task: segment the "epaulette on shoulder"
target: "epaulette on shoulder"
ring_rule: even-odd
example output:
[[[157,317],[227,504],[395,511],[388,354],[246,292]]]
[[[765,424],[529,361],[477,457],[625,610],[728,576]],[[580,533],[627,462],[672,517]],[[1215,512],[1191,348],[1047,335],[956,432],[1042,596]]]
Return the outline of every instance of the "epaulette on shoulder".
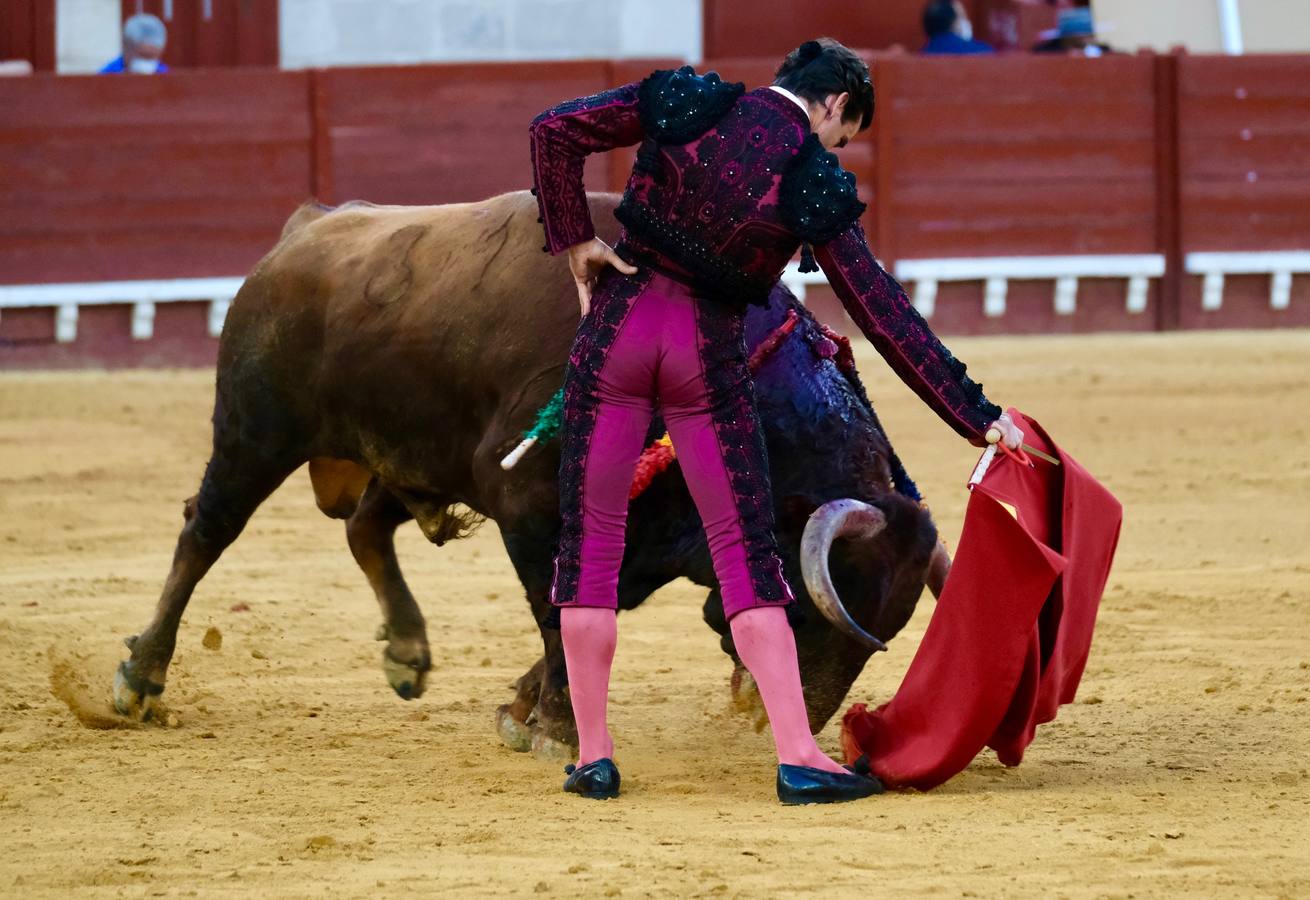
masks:
[[[724,83],[714,71],[700,76],[689,65],[675,70],[658,70],[643,80],[639,88],[638,109],[643,127],[648,137],[665,144],[684,144],[694,140],[710,130],[732,107],[745,90],[742,83]]]
[[[780,186],[780,212],[784,223],[794,235],[809,243],[822,244],[838,236],[862,215],[867,207],[859,198],[854,174],[841,168],[835,155],[825,150],[815,134],[811,134],[805,141],[783,177]]]

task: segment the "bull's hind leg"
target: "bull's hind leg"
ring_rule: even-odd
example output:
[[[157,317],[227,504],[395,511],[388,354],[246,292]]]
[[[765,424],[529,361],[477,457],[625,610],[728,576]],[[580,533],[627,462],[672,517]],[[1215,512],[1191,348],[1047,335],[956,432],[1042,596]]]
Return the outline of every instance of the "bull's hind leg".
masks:
[[[411,518],[410,512],[398,499],[374,480],[367,487],[354,513],[347,522],[347,537],[353,555],[374,591],[382,611],[384,622],[379,631],[379,639],[388,641],[383,656],[383,668],[389,683],[399,696],[407,700],[421,697],[431,665],[431,657],[424,619],[404,579],[395,553],[394,534],[397,527]]]
[[[184,512],[186,521],[178,539],[172,565],[151,623],[142,633],[126,640],[132,656],[119,666],[114,682],[114,705],[120,713],[142,721],[150,718],[152,710],[164,688],[167,670],[175,649],[178,626],[194,589],[226,548],[236,539],[255,510],[304,460],[299,458],[265,456],[260,448],[247,446],[220,446],[218,441],[205,473],[198,495],[187,503]]]
[[[567,675],[560,630],[539,626],[545,655],[515,683],[516,695],[512,702],[498,709],[496,719],[498,732],[503,742],[512,749],[522,752],[530,751],[540,759],[569,761],[576,759],[577,733],[567,689]],[[553,565],[554,548],[552,542],[543,538],[504,533],[503,538],[508,553],[524,588],[535,620],[540,624],[551,610],[549,595]]]

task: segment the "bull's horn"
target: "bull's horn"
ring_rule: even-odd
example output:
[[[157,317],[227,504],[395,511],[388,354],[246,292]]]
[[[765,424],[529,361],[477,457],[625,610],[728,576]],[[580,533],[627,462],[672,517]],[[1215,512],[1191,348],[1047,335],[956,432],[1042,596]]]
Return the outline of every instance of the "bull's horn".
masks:
[[[939,600],[943,591],[952,563],[949,553],[942,542],[939,540],[930,559],[925,577],[925,581],[934,597]]]
[[[883,512],[868,504],[852,499],[838,499],[824,504],[811,515],[804,530],[801,547],[801,564],[804,581],[816,607],[839,631],[873,651],[886,650],[886,645],[855,622],[841,601],[832,582],[828,564],[829,555],[834,540],[840,537],[871,538],[880,533],[887,523]]]

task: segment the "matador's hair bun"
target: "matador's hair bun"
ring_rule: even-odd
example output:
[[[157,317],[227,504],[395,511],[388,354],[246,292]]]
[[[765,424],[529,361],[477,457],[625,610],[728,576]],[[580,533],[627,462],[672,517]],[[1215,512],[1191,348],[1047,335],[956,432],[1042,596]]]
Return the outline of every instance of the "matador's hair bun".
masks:
[[[807,41],[786,56],[776,72],[774,83],[807,100],[821,104],[828,95],[846,93],[850,95],[843,118],[848,121],[860,120],[860,128],[865,129],[871,123],[874,111],[874,93],[867,65],[859,56],[836,40],[826,37]]]
[[[823,47],[818,40],[809,40],[800,45],[795,51],[796,61],[799,66],[805,66],[819,57],[823,54]]]

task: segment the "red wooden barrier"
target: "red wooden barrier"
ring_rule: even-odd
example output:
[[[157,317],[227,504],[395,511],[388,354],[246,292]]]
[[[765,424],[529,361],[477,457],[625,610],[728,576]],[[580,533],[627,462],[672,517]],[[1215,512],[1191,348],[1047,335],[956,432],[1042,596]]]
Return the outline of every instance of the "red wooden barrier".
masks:
[[[1151,252],[1155,248],[1153,71],[1150,59],[1129,57],[1093,60],[1007,57],[998,59],[883,58],[877,66],[884,94],[891,93],[880,112],[892,139],[893,232],[891,239],[897,257],[924,257]],[[895,90],[887,91],[889,74]]]
[[[1182,252],[1215,251],[1310,250],[1310,56],[1178,57],[1179,107],[1178,139],[1181,236]],[[1294,279],[1291,307],[1281,311],[1269,309],[1269,276],[1228,277],[1221,310],[1201,311],[1201,278],[1192,276],[1183,283],[1181,324],[1186,327],[1310,325],[1310,275]]]
[[[875,127],[842,152],[843,164],[859,177],[871,242],[883,261],[945,257],[1155,252],[1167,256],[1171,274],[1152,288],[1148,315],[1125,314],[1122,280],[1080,283],[1075,315],[1054,316],[1050,282],[1012,283],[1004,317],[981,316],[981,284],[941,284],[933,324],[941,331],[1033,331],[1310,323],[1310,278],[1296,277],[1289,310],[1270,310],[1267,276],[1230,277],[1222,310],[1202,313],[1198,280],[1181,275],[1185,254],[1193,251],[1310,249],[1310,57],[1122,57],[1094,60],[1011,58],[942,60],[882,55],[872,60],[878,105]],[[672,60],[348,69],[301,73],[246,69],[172,73],[168,78],[48,77],[0,80],[0,284],[234,275],[243,272],[273,244],[288,213],[313,193],[332,203],[357,197],[383,203],[433,203],[476,199],[529,184],[526,125],[536,113],[562,100],[642,77]],[[43,339],[53,333],[50,310],[8,311],[0,317],[0,341]],[[769,83],[777,60],[712,59],[702,67],[753,87]],[[589,188],[620,190],[630,167],[631,150],[596,157],[588,166]],[[86,313],[76,346],[51,349],[48,360],[71,363],[112,314],[128,332],[126,307]],[[184,361],[121,340],[113,357],[142,363]],[[38,350],[0,346],[0,365],[40,362]],[[162,314],[157,334],[194,317]],[[809,302],[831,311],[831,298],[814,288]],[[176,353],[197,352],[183,340]]]
[[[307,74],[256,70],[215,70],[146,78],[72,77],[41,76],[0,82],[0,283],[69,282],[239,274],[245,271],[276,241],[283,221],[308,194],[311,144]]]
[[[425,204],[474,200],[531,185],[527,127],[533,116],[559,102],[610,87],[610,65],[604,61],[518,64],[483,64],[319,70],[316,74],[317,196],[330,204],[358,198],[380,203]],[[608,159],[602,155],[587,166],[587,187],[601,191],[611,184]]]

